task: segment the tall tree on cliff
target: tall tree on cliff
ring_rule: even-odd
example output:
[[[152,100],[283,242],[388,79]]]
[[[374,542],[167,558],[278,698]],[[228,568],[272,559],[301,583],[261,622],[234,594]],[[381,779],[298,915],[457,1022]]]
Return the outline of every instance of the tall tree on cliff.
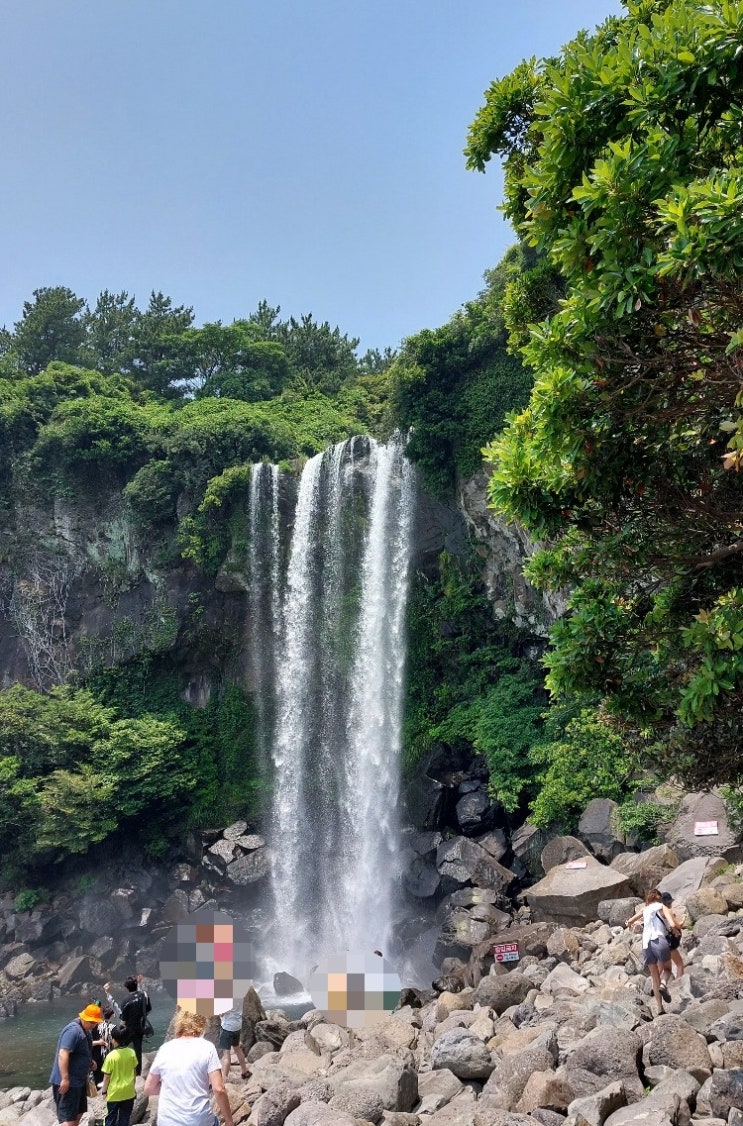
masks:
[[[610,19],[592,35],[581,33],[554,60],[525,62],[491,87],[469,133],[468,166],[481,171],[494,153],[505,159],[507,213],[524,239],[547,254],[564,281],[565,295],[556,314],[530,327],[522,351],[536,378],[529,405],[490,446],[493,504],[551,544],[532,559],[529,576],[540,586],[572,589],[570,614],[554,629],[548,684],[557,695],[600,691],[616,723],[655,742],[655,750],[691,782],[739,781],[743,706],[743,314],[743,4],[738,0],[634,0],[622,19]]]
[[[77,363],[85,334],[83,312],[86,308],[85,300],[76,296],[72,290],[63,286],[37,288],[33,293],[33,300],[24,302],[22,318],[14,326],[14,334],[7,342],[16,355],[22,372],[33,376],[44,370],[50,362],[57,360],[68,363]]]

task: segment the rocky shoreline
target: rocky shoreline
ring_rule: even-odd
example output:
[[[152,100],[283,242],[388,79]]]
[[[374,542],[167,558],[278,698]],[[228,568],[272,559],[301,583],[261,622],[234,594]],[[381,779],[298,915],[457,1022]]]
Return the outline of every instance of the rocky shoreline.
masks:
[[[743,1126],[743,866],[711,854],[680,860],[667,843],[640,853],[621,853],[607,866],[591,856],[562,858],[526,893],[527,905],[495,925],[467,960],[445,958],[435,990],[404,990],[402,1007],[372,1027],[354,1031],[329,1022],[316,1009],[293,1022],[277,1011],[265,1012],[253,990],[245,998],[242,1041],[250,1062],[250,1078],[227,1084],[235,1122],[256,1126],[556,1126]],[[682,951],[687,971],[671,983],[666,1015],[655,1016],[641,957],[641,937],[624,926],[639,900],[639,888],[655,885],[674,894],[674,909],[685,923]],[[51,1126],[55,1121],[49,1093],[15,1089],[0,1094],[0,1126]],[[519,961],[501,965],[492,954],[495,942],[518,943]],[[137,1099],[133,1122],[155,1123],[156,1100]],[[560,837],[549,845],[555,856],[582,845]],[[600,874],[622,893],[606,895],[595,884]],[[563,921],[572,903],[573,926]],[[594,915],[576,922],[577,910]],[[92,1106],[90,1126],[99,1108]]]

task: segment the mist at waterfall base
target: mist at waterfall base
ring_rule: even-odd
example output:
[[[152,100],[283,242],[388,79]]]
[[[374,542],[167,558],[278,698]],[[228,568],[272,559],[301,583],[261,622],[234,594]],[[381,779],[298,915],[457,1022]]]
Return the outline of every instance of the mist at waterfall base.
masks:
[[[406,645],[405,625],[416,495],[414,470],[404,455],[404,441],[398,435],[385,445],[357,436],[307,460],[292,497],[288,496],[292,479],[270,464],[253,466],[250,499],[248,674],[256,702],[258,757],[269,779],[272,797],[267,826],[272,855],[271,882],[258,953],[261,980],[271,982],[276,971],[287,971],[306,985],[313,969],[324,960],[345,954],[363,956],[379,950],[396,965],[406,985],[411,983],[404,950],[394,940],[395,925],[407,914],[402,900],[399,797]],[[277,1004],[299,1000],[299,996],[276,997]],[[272,1001],[270,986],[260,991]]]

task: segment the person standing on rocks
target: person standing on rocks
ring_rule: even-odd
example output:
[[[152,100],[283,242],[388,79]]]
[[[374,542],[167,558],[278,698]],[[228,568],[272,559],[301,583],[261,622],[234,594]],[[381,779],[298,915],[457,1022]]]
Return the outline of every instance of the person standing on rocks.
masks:
[[[75,1019],[64,1027],[59,1036],[49,1080],[51,1085],[59,1123],[63,1126],[77,1126],[87,1109],[87,1082],[91,1067],[96,1068],[92,1056],[92,1033],[103,1019],[101,1007],[90,1003]]]
[[[134,1051],[127,1045],[128,1033],[125,1025],[121,1024],[114,1028],[111,1035],[113,1046],[103,1063],[103,1080],[102,1093],[107,1102],[107,1114],[105,1126],[130,1126],[130,1122],[136,1094],[135,1083],[135,1076],[137,1061]]]
[[[671,963],[671,954],[668,938],[668,928],[675,926],[671,912],[663,903],[661,893],[655,888],[647,895],[644,907],[628,919],[626,925],[631,928],[638,922],[643,921],[642,946],[644,963],[650,974],[653,993],[659,1015],[664,1013],[663,1002],[671,1000],[666,983],[672,974]],[[664,980],[660,982],[662,973]]]
[[[213,1126],[215,1119],[210,1103],[210,1086],[226,1126],[234,1126],[219,1059],[215,1046],[202,1035],[207,1023],[205,1016],[180,1010],[176,1015],[174,1025],[174,1038],[163,1044],[157,1052],[144,1085],[144,1095],[159,1096],[157,1118],[158,1126]]]
[[[240,1035],[242,1028],[242,1008],[234,1007],[220,1016],[220,1029],[218,1046],[221,1053],[222,1071],[225,1082],[229,1079],[232,1049],[234,1049],[241,1069],[241,1075],[243,1079],[248,1078],[248,1064],[244,1053],[240,1045]]]
[[[104,990],[117,1016],[125,1025],[129,1034],[130,1044],[135,1052],[137,1059],[137,1075],[141,1075],[142,1057],[142,1046],[145,1028],[147,1021],[147,1015],[151,1010],[151,1005],[147,993],[139,988],[139,982],[136,976],[131,975],[124,980],[124,986],[127,991],[127,995],[120,1007],[116,1005],[110,993],[110,983],[104,983]]]

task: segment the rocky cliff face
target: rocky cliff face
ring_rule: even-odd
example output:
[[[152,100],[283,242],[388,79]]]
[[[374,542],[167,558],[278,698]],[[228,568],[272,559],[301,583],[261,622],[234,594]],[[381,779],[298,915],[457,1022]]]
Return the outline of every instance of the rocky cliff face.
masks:
[[[543,594],[532,587],[523,575],[524,562],[533,554],[536,546],[522,527],[505,522],[488,507],[487,476],[483,471],[459,485],[459,504],[466,521],[469,533],[482,560],[483,578],[497,618],[513,621],[519,628],[527,630],[536,636],[546,638],[550,627],[565,610],[565,599],[560,596]]]
[[[215,582],[181,559],[172,548],[169,559],[163,541],[153,548],[137,539],[120,493],[95,488],[90,493],[55,499],[47,508],[15,509],[0,529],[0,675],[3,687],[19,682],[41,690],[63,681],[75,670],[83,676],[97,666],[119,664],[146,650],[172,653],[184,670],[187,697],[197,704],[205,702],[211,680],[219,665],[238,658],[245,599],[238,593],[220,590]],[[197,618],[201,644],[195,644]]]
[[[15,509],[0,526],[0,682],[4,686],[19,682],[42,690],[65,679],[74,670],[83,676],[100,664],[117,665],[142,652],[169,653],[183,675],[185,697],[196,706],[206,704],[215,681],[226,677],[239,681],[245,678],[246,585],[243,562],[234,546],[216,577],[209,576],[179,557],[171,528],[157,544],[143,543],[130,521],[122,495],[93,481],[89,492],[53,499],[47,507]],[[524,579],[521,566],[534,548],[522,529],[501,522],[487,509],[486,475],[479,474],[461,486],[459,505],[441,504],[421,493],[415,528],[414,567],[429,573],[435,569],[440,551],[463,555],[474,540],[496,617],[509,619],[540,638],[563,609],[560,601],[540,595]],[[282,476],[286,518],[291,511],[294,481],[288,473]]]

